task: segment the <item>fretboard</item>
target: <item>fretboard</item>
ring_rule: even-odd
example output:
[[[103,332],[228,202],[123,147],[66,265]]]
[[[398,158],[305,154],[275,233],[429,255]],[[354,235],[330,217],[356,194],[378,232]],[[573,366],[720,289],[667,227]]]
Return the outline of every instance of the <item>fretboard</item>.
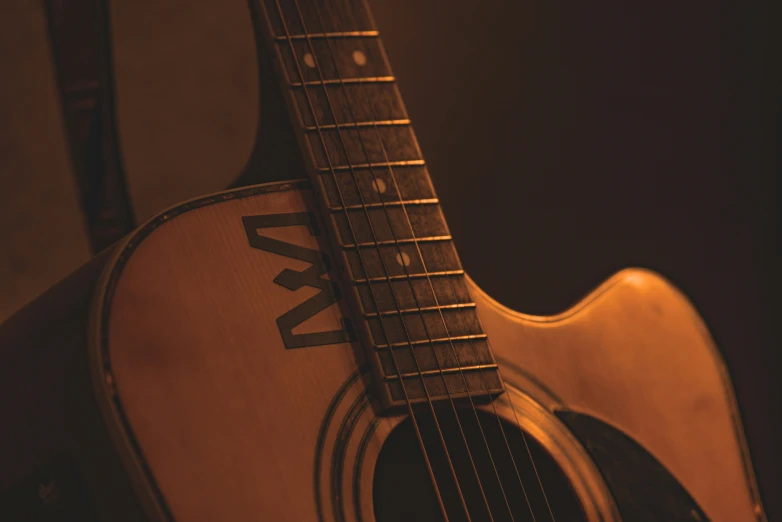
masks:
[[[502,385],[495,361],[466,284],[464,273],[411,125],[373,21],[363,0],[261,0],[261,14],[266,23],[267,40],[274,52],[282,86],[310,176],[348,280],[356,324],[385,406],[452,397],[500,394]]]

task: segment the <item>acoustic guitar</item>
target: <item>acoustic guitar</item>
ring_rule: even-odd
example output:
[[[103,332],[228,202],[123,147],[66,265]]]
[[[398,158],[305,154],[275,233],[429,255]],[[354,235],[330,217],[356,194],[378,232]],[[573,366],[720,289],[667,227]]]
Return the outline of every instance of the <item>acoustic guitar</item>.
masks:
[[[247,187],[196,198],[158,214],[74,277],[97,283],[95,295],[77,294],[76,305],[91,309],[87,334],[77,320],[56,339],[88,339],[91,389],[74,384],[65,395],[94,397],[97,408],[43,393],[38,402],[68,402],[73,420],[56,423],[77,459],[56,457],[5,497],[7,513],[27,513],[18,498],[35,496],[37,513],[52,505],[99,520],[387,522],[398,521],[686,521],[765,521],[728,373],[701,319],[684,295],[656,273],[632,268],[617,274],[568,311],[552,317],[527,316],[506,308],[481,291],[463,270],[372,18],[362,0],[264,0],[251,6],[274,65],[308,179]],[[9,469],[59,452],[57,443],[16,436],[21,457],[6,456]],[[75,375],[87,378],[74,357],[60,356],[48,371],[74,366]],[[14,369],[40,363],[34,349],[8,364]],[[25,323],[24,313],[4,331],[6,341]],[[76,284],[65,281],[53,295],[72,295]]]

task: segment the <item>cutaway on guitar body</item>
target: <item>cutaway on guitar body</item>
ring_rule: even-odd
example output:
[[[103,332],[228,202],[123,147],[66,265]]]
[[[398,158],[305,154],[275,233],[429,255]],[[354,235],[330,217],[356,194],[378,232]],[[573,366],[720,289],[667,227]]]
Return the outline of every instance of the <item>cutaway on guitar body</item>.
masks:
[[[421,452],[412,435],[412,420],[404,409],[384,410],[344,298],[346,281],[325,242],[309,183],[298,182],[252,187],[193,200],[154,217],[118,247],[103,276],[93,308],[91,357],[95,389],[105,421],[151,519],[185,522],[225,520],[389,521],[441,515],[431,496],[413,499],[414,484],[426,484]],[[487,297],[470,279],[466,281],[504,383],[504,393],[475,399],[438,400],[430,415],[425,402],[414,405],[420,430],[440,419],[452,459],[462,458],[457,446],[467,439],[477,462],[473,468],[463,459],[455,464],[457,481],[475,471],[486,491],[486,508],[495,520],[531,520],[530,508],[539,520],[668,520],[757,521],[763,518],[727,372],[703,324],[685,298],[660,277],[644,270],[628,270],[615,276],[569,311],[551,318],[515,314]],[[463,479],[465,502],[480,513],[482,500]],[[516,478],[523,483],[530,505],[517,493]],[[437,453],[437,436],[425,443]]]

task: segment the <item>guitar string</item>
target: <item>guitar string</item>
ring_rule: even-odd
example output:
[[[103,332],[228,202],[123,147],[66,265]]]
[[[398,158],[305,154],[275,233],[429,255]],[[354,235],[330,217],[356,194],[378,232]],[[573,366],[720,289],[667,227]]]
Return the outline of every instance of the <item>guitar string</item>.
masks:
[[[536,517],[530,501],[526,488],[518,470],[517,465],[494,401],[491,401],[493,412],[498,422],[505,446],[511,459],[515,473],[522,491],[526,503],[534,522],[536,522]],[[435,307],[439,310],[442,321],[450,341],[451,351],[457,362],[466,390],[468,387],[464,375],[461,369],[462,364],[448,332],[448,327],[443,315],[440,306],[438,297],[429,273],[425,272],[426,279],[435,301]],[[408,221],[411,222],[393,170],[395,168],[389,164],[387,168],[389,172],[390,178],[393,182],[402,208]],[[372,108],[372,104],[365,92],[363,92],[365,101],[369,109],[373,126],[384,150],[384,155],[386,152],[386,147],[380,134]],[[509,512],[513,520],[513,514],[509,505],[505,491],[495,465],[494,460],[488,447],[488,443],[486,443],[489,456]],[[488,393],[489,388],[483,368],[477,369],[483,383],[483,390]],[[450,276],[445,277],[452,294],[456,299],[457,293],[454,284]],[[473,356],[478,361],[478,352],[476,349],[472,338],[468,338],[467,342],[472,351]],[[475,413],[479,428],[485,442],[486,440],[482,424],[478,418],[477,411]],[[366,49],[363,38],[356,38],[357,42],[363,53]],[[465,326],[466,322],[463,317],[457,315],[462,325]],[[476,409],[471,396],[468,395],[472,407],[474,411]],[[420,254],[420,249],[417,243],[415,243],[418,249]],[[378,46],[382,45],[378,39]],[[388,164],[388,158],[386,154],[386,161]],[[487,336],[487,345],[489,345],[489,341]],[[415,295],[411,285],[411,291]],[[361,80],[358,85],[362,85]]]
[[[556,522],[550,503],[535,463],[525,432],[522,430],[516,409],[513,401],[509,399],[510,404],[516,426],[520,433],[528,456],[539,487],[544,499],[548,513],[552,521]],[[511,458],[515,473],[517,477],[534,522],[536,518],[531,505],[529,498],[514,457],[509,445],[507,436],[502,422],[496,408],[494,401],[491,401],[492,407],[505,444]],[[400,199],[401,207],[405,207],[398,189],[393,171],[393,167],[389,163],[388,167],[389,173],[397,189]],[[457,294],[451,277],[445,277],[454,296]],[[484,384],[484,390],[488,390],[488,385],[486,381],[483,368],[478,370]],[[504,391],[507,393],[507,389],[505,385],[505,381],[498,365],[497,370],[500,377]],[[436,301],[437,297],[428,274],[427,273],[427,279]],[[476,352],[472,339],[468,337],[467,342],[473,350],[474,356]],[[365,49],[363,38],[356,38],[360,46]],[[490,337],[487,336],[486,342],[491,352],[491,346]],[[457,364],[462,365],[458,360],[458,354],[454,353],[457,360]],[[371,111],[371,105],[365,96],[366,101]],[[379,131],[377,131],[378,137],[382,141]],[[379,47],[383,45],[378,38]],[[373,125],[377,130],[377,123]],[[371,16],[368,9],[367,13]],[[464,320],[460,318],[463,324]]]
[[[527,447],[527,451],[529,455],[532,464],[538,479],[539,486],[540,486],[544,496],[546,498],[546,502],[552,519],[554,518],[549,505],[548,506],[548,501],[539,476],[531,454],[529,450],[529,447],[527,443],[526,438],[523,432],[520,428],[520,423],[519,423],[517,414],[515,410],[515,408],[512,402],[511,401],[511,406],[513,409],[514,417],[516,418],[516,422],[518,427],[521,432],[522,437],[524,437],[525,446]],[[482,369],[479,369],[480,374],[484,383],[484,389],[487,389],[488,387],[485,380]],[[340,189],[338,185],[338,181],[335,174],[334,176],[336,188],[337,188],[338,192]],[[382,137],[379,136],[379,130],[378,132],[376,123],[374,124],[375,128],[376,132],[377,132],[382,144]],[[308,35],[307,40],[308,38],[308,43],[311,49],[314,53],[311,42]],[[449,277],[448,280],[451,287],[451,288],[453,292],[453,284]],[[431,287],[432,285],[428,273],[427,274],[427,279],[430,285]],[[502,432],[502,433],[507,445],[507,439],[504,432],[504,428]],[[393,171],[391,166],[389,164],[389,169],[392,176],[393,178]],[[515,460],[514,462],[514,470],[515,468],[518,476],[518,471],[515,464]],[[502,429],[503,428],[498,416],[498,421],[500,424],[500,428]],[[470,338],[469,340],[470,346],[473,347],[472,345],[472,341]],[[370,284],[370,293],[375,294],[372,290]],[[401,255],[401,250],[398,246],[398,242],[395,243],[397,243],[397,247],[399,250]],[[435,299],[437,299],[433,288],[432,288]],[[416,246],[420,253],[420,249],[416,242]],[[403,383],[400,378],[400,384],[404,387]],[[298,68],[300,73],[300,69],[298,63],[297,62],[297,67]],[[510,454],[513,459],[513,457],[512,452],[509,451]],[[440,314],[442,318],[442,312],[440,309]],[[352,167],[352,164],[351,166],[351,170],[354,174]],[[396,181],[394,177],[394,182],[396,186]],[[324,93],[325,91],[325,85],[323,85],[324,89]],[[309,96],[307,92],[308,101],[309,100]],[[356,184],[358,188],[358,184],[356,180]],[[342,83],[343,87],[344,90],[344,83]],[[323,141],[322,136],[321,137],[321,141]],[[343,141],[343,148],[344,146],[344,139]],[[373,173],[373,177],[375,177],[374,172]],[[407,213],[405,209],[405,213],[407,216]],[[496,411],[496,407],[492,406],[495,408],[495,413]],[[315,117],[314,113],[313,112],[313,117]],[[384,144],[383,146],[384,150],[385,148]],[[456,355],[456,356],[458,360],[458,355]],[[330,99],[329,101],[328,99],[329,103],[330,105]],[[319,135],[320,133],[320,128],[319,130]],[[340,139],[341,137],[341,132],[340,134]],[[325,143],[324,145],[324,150],[325,148]],[[419,372],[419,377],[420,375],[420,370]],[[446,386],[446,391],[447,389],[447,384]],[[526,491],[525,493],[525,498],[526,496]],[[533,519],[534,517],[534,512],[533,514]],[[407,272],[407,269],[404,270]],[[463,375],[462,373],[462,377],[464,378]],[[329,41],[329,45],[330,47],[330,43]],[[385,153],[386,153],[385,149],[384,152]],[[385,210],[385,206],[384,204],[384,208]],[[386,214],[387,216],[387,212],[386,210]],[[409,222],[409,218],[408,216],[408,220]],[[359,257],[360,255],[360,251],[359,253]],[[374,300],[374,296],[373,294],[373,298]],[[447,326],[446,324],[446,328],[447,330]],[[392,352],[392,356],[393,358],[393,354]],[[498,368],[498,372],[499,374],[499,370]],[[501,379],[501,375],[500,373],[500,377]],[[503,383],[503,387],[504,389],[504,385]],[[523,485],[522,483],[522,487],[523,489]],[[333,55],[332,58],[333,60]],[[306,91],[306,86],[305,89]],[[333,107],[332,110],[333,112]],[[359,137],[360,139],[360,134]],[[381,198],[382,200],[382,195]],[[419,310],[420,312],[420,307]],[[451,343],[452,345],[452,340]],[[452,349],[453,351],[453,346]],[[439,360],[438,363],[439,365]],[[423,378],[422,381],[423,383]],[[466,382],[465,385],[466,387]]]
[[[285,15],[278,0],[274,0],[292,56],[307,102],[310,111],[328,164],[328,169],[332,174],[341,206],[345,214],[346,220],[356,248],[360,266],[367,279],[370,280],[370,273],[367,269],[359,246],[358,237],[353,228],[347,208],[330,155],[324,135],[307,86],[307,81],[302,72],[287,24]],[[442,498],[420,430],[404,381],[393,351],[391,339],[381,319],[380,325],[391,354],[392,361],[398,376],[409,414],[413,423],[417,440],[422,450],[426,466],[432,482],[440,509],[446,522],[449,520]],[[330,110],[336,122],[336,115],[329,99],[324,79],[320,69],[316,67]],[[466,506],[447,448],[445,448],[446,456],[452,471],[463,506],[466,511]],[[434,415],[434,408],[422,373],[418,367],[418,375],[420,379],[429,405]],[[337,128],[351,174],[355,179],[355,173],[343,137]],[[359,190],[359,195],[373,236],[377,245],[377,237],[372,226],[363,198]],[[387,268],[380,252],[379,246],[377,246],[379,259],[390,285],[390,279]],[[311,39],[305,29],[305,34],[314,59],[314,50]],[[370,283],[369,288],[375,307],[380,309]],[[444,446],[444,440],[436,416],[435,421],[440,438]],[[405,332],[412,350],[412,341],[405,327]],[[300,11],[297,0],[293,0],[299,13]],[[315,164],[315,173],[320,172]],[[266,12],[266,7],[262,4]]]
[[[393,166],[390,164],[386,148],[378,128],[371,101],[364,90],[357,89],[364,94],[364,100],[369,110],[373,126],[384,153],[390,177],[393,182],[399,198],[400,204],[410,225],[413,235],[415,234],[400,191],[393,170]],[[518,429],[521,434],[525,448],[537,480],[538,485],[543,495],[548,513],[553,522],[556,522],[550,503],[536,466],[525,434],[521,428],[519,419],[513,401],[509,399],[515,422]],[[514,456],[509,444],[506,432],[500,417],[497,411],[495,402],[491,401],[493,412],[497,420],[504,442],[512,461],[514,471],[521,487],[526,502],[534,521],[535,522],[536,518],[527,492],[522,479]],[[447,332],[448,328],[442,313],[437,295],[430,277],[427,271],[425,275],[435,301],[435,306],[439,311],[442,320]],[[451,339],[450,346],[460,370],[464,382],[464,375],[461,371],[461,364],[458,354],[455,350]],[[488,384],[483,369],[479,367],[478,371],[483,382],[484,390],[488,392]],[[366,53],[365,38],[357,38],[356,40],[365,56],[370,56]],[[457,294],[451,276],[445,276],[454,298]],[[478,355],[471,337],[466,340],[473,352],[473,356]],[[351,10],[347,13],[358,31],[358,26],[357,21]],[[505,382],[501,375],[499,366],[497,370],[501,380],[504,391],[507,393]],[[382,47],[382,43],[379,38],[376,38],[381,53],[384,54]],[[486,440],[479,420],[478,422],[484,441]],[[465,319],[457,314],[463,326],[465,324]],[[471,396],[467,395],[474,410],[475,408]],[[416,298],[417,303],[417,297],[410,283],[410,290]],[[367,15],[372,18],[371,12],[366,8]],[[420,248],[417,242],[414,242],[418,250],[420,256]],[[490,340],[487,336],[487,346],[488,344],[491,352]],[[347,92],[343,84],[343,89],[347,101]],[[494,461],[489,451],[491,461],[494,467]],[[372,25],[376,30],[376,25],[372,19]],[[507,498],[503,489],[503,496],[507,502]],[[503,485],[497,476],[501,489]],[[373,178],[376,182],[374,171],[372,171]],[[331,51],[330,39],[327,39]],[[359,81],[359,86],[363,86],[363,82]],[[465,382],[465,389],[468,389],[466,381]],[[336,60],[333,64],[337,67]],[[381,200],[384,197],[380,194]],[[447,334],[450,341],[450,334]],[[332,50],[332,60],[334,59]],[[354,122],[356,117],[353,117]],[[478,318],[479,323],[481,318]],[[317,7],[317,0],[315,4]],[[372,65],[374,71],[374,64]],[[325,27],[323,32],[325,33]],[[509,505],[508,509],[510,513]]]
[[[510,404],[516,426],[521,435],[523,442],[539,487],[544,499],[548,513],[552,521],[556,522],[550,503],[538,471],[524,430],[522,430],[517,412],[513,401],[509,399]],[[495,403],[491,401],[492,407],[505,444],[511,457],[515,473],[517,477],[534,522],[536,519],[525,487],[509,444],[503,424],[499,415],[498,415]],[[403,209],[405,208],[401,195],[399,192],[395,177],[393,173],[393,166],[389,164],[387,168],[400,196],[400,202]],[[484,370],[479,368],[478,370],[484,384],[484,390],[488,391],[488,385],[485,378]],[[456,296],[456,291],[451,277],[445,277],[454,296]],[[508,392],[498,364],[497,371],[502,383],[503,391]],[[435,299],[437,301],[437,296],[432,285],[431,280],[427,273],[427,279]],[[469,338],[467,340],[475,355],[476,351],[473,343],[473,339]],[[364,38],[356,38],[363,49],[367,49],[364,45]],[[486,342],[491,352],[491,345],[490,336],[487,336]],[[382,138],[377,130],[377,124],[373,123],[379,138],[382,143]],[[377,40],[383,54],[382,43],[379,38]],[[462,365],[458,360],[458,354],[454,353],[457,360],[457,364]],[[365,96],[366,101],[371,111],[371,105]],[[367,12],[371,17],[371,14],[367,8]],[[481,322],[479,316],[477,321]],[[385,145],[383,144],[384,151],[385,153]],[[439,309],[439,304],[435,304]],[[464,320],[460,318],[464,325]]]
[[[480,419],[478,416],[474,401],[468,389],[470,389],[463,371],[461,360],[455,347],[435,289],[429,272],[425,269],[424,274],[435,303],[435,307],[438,311],[448,339],[451,352],[456,361],[459,372],[479,429],[485,446],[506,507],[512,521],[515,520],[509,501],[500,477]],[[383,151],[388,168],[388,172],[397,194],[401,208],[409,225],[418,254],[422,257],[421,251],[415,236],[415,232],[397,181],[393,168],[390,163],[386,146],[378,128],[377,119],[374,113],[373,105],[365,89],[358,89],[358,91],[363,94],[363,98],[368,110],[375,133]],[[519,476],[519,481],[526,501],[534,522],[535,522],[535,515],[526,493],[524,485]],[[478,368],[478,372],[482,379],[484,391],[488,393],[489,387],[482,368]],[[458,301],[457,296],[452,280],[451,276],[445,276],[448,282],[455,302]],[[365,56],[369,56],[363,38],[356,39],[361,51]],[[407,283],[420,311],[420,305],[416,294],[411,282],[408,277]],[[476,361],[480,360],[473,344],[472,339],[468,338],[468,344]],[[355,28],[358,29],[358,23],[351,11],[348,15],[352,21]],[[457,315],[463,327],[466,327],[467,322],[457,311]],[[507,450],[513,461],[513,454],[507,441],[504,437]],[[494,401],[491,401],[495,416],[499,419]],[[373,169],[371,169],[373,179],[376,184],[377,178]],[[359,80],[358,85],[362,87],[366,85],[363,81]],[[376,41],[381,47],[380,39],[376,37]],[[434,348],[432,348],[433,355],[437,358]],[[351,110],[352,119],[355,121],[356,119]],[[372,64],[373,71],[376,71],[374,62]],[[382,202],[384,198],[383,194],[379,195]],[[347,90],[343,88],[347,100]],[[333,66],[337,67],[336,60]],[[332,49],[332,59],[334,54]],[[373,76],[377,76],[376,72]],[[370,18],[369,10],[367,9]],[[372,24],[374,27],[374,20]]]
[[[485,446],[506,507],[512,521],[515,519],[490,448],[464,373],[460,359],[456,350],[435,289],[428,270],[424,268],[425,276],[435,302],[435,308],[439,313],[441,321],[445,329],[451,352],[456,360],[459,372]],[[387,149],[378,128],[377,121],[372,104],[367,95],[366,90],[362,89],[366,84],[359,77],[357,91],[363,94],[363,98],[368,109],[371,123],[383,151],[385,161],[388,166],[389,174],[399,198],[399,202],[411,231],[413,241],[419,256],[423,261],[423,256],[413,227],[388,156]],[[326,38],[331,60],[340,82],[351,119],[355,124],[356,131],[359,132],[358,121],[353,110],[350,97],[339,72],[339,68],[331,42],[331,38]],[[421,304],[409,278],[409,269],[403,267],[408,277],[407,282],[419,313],[425,326]],[[517,476],[534,522],[536,518],[526,492],[526,489],[517,471]],[[326,34],[326,29],[318,2],[313,2],[320,22],[322,33]],[[386,198],[381,191],[377,191],[390,226],[391,220],[387,210]],[[473,467],[487,508],[491,517],[491,509],[486,499],[480,479],[473,463]],[[348,9],[348,16],[354,29],[359,30],[358,23],[352,11]],[[513,461],[514,469],[517,469],[512,451],[503,432],[503,437],[508,453]],[[478,370],[483,382],[484,391],[488,392],[488,385],[483,370],[479,368]],[[442,367],[432,342],[432,352],[442,376]],[[364,39],[358,37],[357,41],[365,57],[370,54],[365,53]],[[373,181],[376,187],[378,178],[371,164],[369,168]],[[449,399],[453,408],[460,430],[462,429],[453,401],[449,392]],[[390,228],[400,256],[402,252],[392,226]],[[464,444],[472,463],[472,457],[466,438],[462,430]],[[476,351],[471,339],[468,339],[469,345],[473,350],[473,355],[478,360]],[[495,416],[501,424],[494,401],[491,401]],[[456,296],[451,278],[447,277],[452,293]],[[456,312],[463,326],[466,326],[466,320]],[[372,63],[373,77],[378,75]],[[447,384],[443,377],[443,382],[447,390]]]
[[[353,181],[357,188],[357,193],[361,202],[375,245],[390,287],[391,285],[388,269],[381,255],[377,237],[365,202],[360,190],[360,184],[351,163],[350,154],[338,123],[338,118],[333,106],[323,79],[323,71],[320,67],[307,25],[302,14],[298,0],[293,0],[313,61],[314,68],[318,73],[331,114],[334,121],[336,130],[345,153]],[[409,344],[411,353],[425,392],[437,431],[457,488],[462,505],[469,521],[470,516],[458,477],[452,463],[445,439],[423,376],[422,371],[413,347],[412,338],[403,319],[402,308],[394,295],[392,295],[403,328]],[[463,438],[469,454],[469,449],[451,396],[441,368],[440,369],[441,376]],[[371,166],[371,161],[366,145],[357,127],[357,136],[364,155]],[[400,258],[402,253],[395,235],[387,210],[384,207],[384,212],[389,224],[389,228],[399,251]],[[359,256],[361,247],[358,238],[354,236],[354,245]],[[404,379],[397,365],[396,371],[401,386],[404,387]],[[426,324],[422,323],[429,341],[432,342],[432,337]],[[481,491],[489,513],[489,517],[493,521],[488,503],[481,486]],[[393,346],[388,336],[387,339],[389,351],[394,359]],[[470,462],[480,484],[480,480],[471,455],[470,454]],[[323,27],[323,20],[316,2],[314,2],[321,25]],[[344,89],[344,82],[335,66],[338,80]],[[380,306],[375,298],[375,309],[380,313]],[[382,314],[378,313],[378,321],[383,324]],[[350,222],[350,215],[346,210],[346,219]],[[299,58],[293,53],[293,58],[296,62]],[[335,174],[334,179],[335,184],[339,182]],[[399,264],[406,270],[404,262]],[[331,55],[332,61],[334,60],[333,52]],[[313,113],[313,119],[318,117]]]
[[[432,354],[443,381],[444,386],[472,468],[477,480],[480,492],[483,499],[490,518],[493,520],[492,510],[485,493],[483,485],[472,455],[457,409],[445,378],[443,367],[437,355],[429,328],[424,317],[423,308],[409,280],[410,273],[408,267],[402,263],[415,304],[430,343]],[[357,133],[358,138],[365,155],[369,157],[364,139],[361,135],[356,116],[351,105],[350,100],[330,38],[325,38],[329,55],[346,102],[346,106]],[[458,369],[477,422],[496,477],[500,487],[509,514],[513,520],[513,515],[486,438],[479,420],[466,378],[457,357]],[[379,198],[395,245],[400,257],[403,253],[388,210],[385,198],[382,193],[378,191]],[[375,115],[369,102],[370,120],[374,125],[386,163],[390,162],[387,151],[377,128]],[[423,256],[418,244],[413,226],[403,202],[402,208],[420,259],[423,261]],[[451,350],[455,354],[453,343],[446,321],[435,295],[435,301]],[[323,35],[327,33],[322,13],[317,1],[313,3]],[[376,187],[378,178],[370,161],[369,170]],[[348,15],[355,29],[358,30],[358,25],[350,9]],[[359,79],[358,90],[362,91],[363,82]],[[404,317],[399,309],[399,320],[404,322]],[[424,271],[428,280],[430,276],[425,266]],[[356,188],[360,191],[360,186],[356,179]],[[378,314],[381,318],[381,310],[377,308]],[[335,124],[339,124],[335,117]],[[390,289],[393,297],[393,288]],[[432,291],[434,296],[434,287]]]

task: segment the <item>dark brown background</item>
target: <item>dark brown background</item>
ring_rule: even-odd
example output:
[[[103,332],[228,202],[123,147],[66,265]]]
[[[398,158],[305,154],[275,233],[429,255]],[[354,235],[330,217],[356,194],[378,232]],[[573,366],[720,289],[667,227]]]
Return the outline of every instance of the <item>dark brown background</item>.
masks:
[[[703,315],[730,369],[770,521],[782,516],[779,476],[780,400],[776,304],[777,180],[776,121],[779,116],[778,60],[771,56],[771,11],[762,2],[609,2],[429,0],[369,0],[467,271],[487,292],[508,306],[529,313],[550,313],[565,309],[615,271],[627,266],[645,266],[661,273],[686,292]],[[126,57],[115,62],[119,87],[125,89],[124,122],[118,126],[124,157],[101,144],[86,149],[96,93],[107,86],[89,82],[100,53],[91,48],[92,1],[52,2],[55,51],[67,51],[59,69],[61,84],[82,85],[65,96],[71,133],[82,195],[91,191],[84,165],[141,179],[139,172],[160,166],[166,151],[177,150],[172,161],[193,169],[203,163],[198,156],[211,137],[195,147],[179,134],[208,119],[203,114],[177,127],[175,116],[208,106],[225,119],[229,109],[251,121],[255,110],[223,99],[199,100],[204,78],[223,78],[221,89],[254,97],[253,64],[249,24],[208,13],[204,2],[151,2],[147,5],[116,2],[115,48]],[[155,166],[138,139],[168,125],[172,129],[157,146]],[[190,178],[190,192],[200,190],[191,171],[153,180],[171,190]],[[179,74],[179,55],[189,56],[181,78],[163,77],[158,73]],[[215,31],[207,35],[189,27],[211,20]],[[117,218],[102,230],[108,238],[124,223]],[[172,106],[192,94],[193,105]],[[245,4],[229,4],[243,18]],[[243,137],[251,136],[253,121],[245,125]],[[232,161],[245,162],[239,146]],[[202,15],[186,16],[183,5]],[[198,180],[208,179],[208,169],[201,169]],[[130,183],[137,196],[143,184]],[[102,209],[89,207],[88,218]],[[234,32],[242,37],[219,39]],[[130,115],[141,115],[129,125]]]

